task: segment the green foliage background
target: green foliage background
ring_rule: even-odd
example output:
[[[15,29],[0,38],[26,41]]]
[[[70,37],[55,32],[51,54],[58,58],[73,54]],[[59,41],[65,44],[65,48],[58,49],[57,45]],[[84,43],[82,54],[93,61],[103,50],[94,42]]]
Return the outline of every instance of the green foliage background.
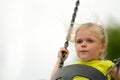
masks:
[[[112,24],[106,28],[107,33],[108,37],[108,43],[107,50],[107,54],[106,58],[112,60],[112,61],[117,58],[120,58],[120,24]]]
[[[108,37],[108,43],[107,50],[107,54],[106,58],[110,60],[114,61],[114,59],[120,58],[120,24],[110,24],[106,29]],[[113,78],[112,80],[114,80]]]

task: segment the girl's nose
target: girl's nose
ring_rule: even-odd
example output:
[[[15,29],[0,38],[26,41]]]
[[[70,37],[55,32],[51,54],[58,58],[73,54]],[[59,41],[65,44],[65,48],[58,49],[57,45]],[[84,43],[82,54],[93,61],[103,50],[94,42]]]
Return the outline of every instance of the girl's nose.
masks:
[[[82,42],[81,47],[86,47],[86,42],[84,42],[86,41]]]

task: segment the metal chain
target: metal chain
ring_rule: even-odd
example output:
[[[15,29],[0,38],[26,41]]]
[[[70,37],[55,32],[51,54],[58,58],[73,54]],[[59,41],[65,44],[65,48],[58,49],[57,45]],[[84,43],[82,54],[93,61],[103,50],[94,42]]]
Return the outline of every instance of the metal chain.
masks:
[[[79,1],[80,0],[77,0],[75,4],[74,13],[73,13],[71,21],[69,31],[68,29],[68,33],[66,39],[66,43],[65,41],[64,46],[66,49],[69,45],[69,41],[71,38],[72,29],[74,25],[75,20],[77,11],[78,11]],[[65,52],[62,52],[62,56],[59,68],[61,68],[63,66],[65,58]]]
[[[75,20],[78,9],[79,4],[79,0],[77,0],[75,4],[76,5],[74,9],[74,13],[73,13],[70,25],[70,28],[69,28],[66,40],[69,41],[71,38],[72,29],[74,25]],[[67,45],[67,47],[68,47],[68,46]]]

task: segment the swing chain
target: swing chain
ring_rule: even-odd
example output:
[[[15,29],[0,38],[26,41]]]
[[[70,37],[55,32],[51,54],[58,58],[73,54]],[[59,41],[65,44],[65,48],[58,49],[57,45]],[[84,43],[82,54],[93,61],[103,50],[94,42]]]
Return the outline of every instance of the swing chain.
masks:
[[[118,63],[119,66],[120,64],[120,58],[116,58],[118,59],[114,59],[114,63]]]
[[[115,80],[118,80],[118,76],[120,68],[120,58],[116,59],[114,59],[115,64],[116,62],[117,71],[115,75]]]
[[[69,41],[71,38],[72,29],[75,21],[77,10],[78,12],[79,0],[77,0],[75,4],[76,5],[74,9],[74,13],[73,13],[70,25],[70,27],[68,31],[68,32],[66,39],[66,43],[65,41],[64,46],[66,49],[69,45]],[[66,53],[63,51],[62,54],[62,56],[59,68],[61,68],[63,65],[64,64],[65,56]]]
[[[111,67],[108,71],[106,75],[106,78],[114,68],[117,67],[117,71],[115,75],[115,80],[118,80],[118,73],[120,69],[120,58],[116,59],[115,58],[113,62],[115,63],[114,66]]]
[[[75,4],[76,4],[74,10],[74,12],[73,12],[71,21],[69,31],[68,29],[68,34],[66,39],[67,41],[66,42],[70,40],[71,38],[72,29],[75,21],[77,10],[78,12],[78,7],[80,2],[78,1],[80,0],[77,0]],[[66,46],[65,45],[65,47],[66,47]]]
[[[76,12],[77,14],[79,4],[79,0],[76,2],[76,5],[74,9],[74,13],[73,14],[71,23],[74,23],[76,16]]]

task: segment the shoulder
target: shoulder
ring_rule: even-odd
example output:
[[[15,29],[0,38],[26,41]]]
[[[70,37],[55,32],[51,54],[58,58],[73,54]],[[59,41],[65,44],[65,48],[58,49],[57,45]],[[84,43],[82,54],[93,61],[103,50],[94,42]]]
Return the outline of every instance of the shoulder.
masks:
[[[112,67],[114,64],[111,60],[105,60],[101,61],[102,65],[103,63],[105,67],[106,66],[108,68]]]

